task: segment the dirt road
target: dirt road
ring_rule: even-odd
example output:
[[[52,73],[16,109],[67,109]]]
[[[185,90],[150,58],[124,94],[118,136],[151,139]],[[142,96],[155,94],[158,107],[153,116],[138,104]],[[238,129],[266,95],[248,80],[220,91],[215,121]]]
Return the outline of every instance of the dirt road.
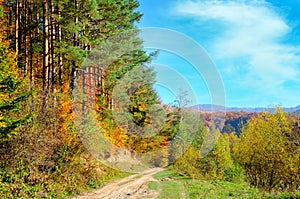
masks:
[[[138,174],[132,175],[123,179],[121,179],[109,184],[102,188],[79,196],[74,197],[73,199],[133,199],[152,198],[156,198],[159,194],[159,192],[151,190],[148,190],[147,183],[150,181],[156,181],[153,177],[153,175],[164,169],[162,168],[154,168]]]

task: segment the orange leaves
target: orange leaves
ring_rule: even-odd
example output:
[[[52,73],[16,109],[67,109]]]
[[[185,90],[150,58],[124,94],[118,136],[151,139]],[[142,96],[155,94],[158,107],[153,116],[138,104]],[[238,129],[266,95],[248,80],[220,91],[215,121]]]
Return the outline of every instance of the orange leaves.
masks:
[[[57,113],[60,118],[60,120],[62,123],[69,119],[70,120],[74,119],[73,118],[72,111],[72,101],[69,95],[68,94],[68,90],[67,92],[65,85],[63,88],[63,93],[59,94],[58,95],[59,104],[61,104],[58,107],[58,113]]]
[[[114,128],[112,132],[114,140],[116,144],[116,146],[120,147],[124,146],[124,140],[126,139],[126,135],[118,128]]]
[[[166,136],[165,135],[164,139],[160,144],[161,147],[166,147],[168,145],[168,141]]]

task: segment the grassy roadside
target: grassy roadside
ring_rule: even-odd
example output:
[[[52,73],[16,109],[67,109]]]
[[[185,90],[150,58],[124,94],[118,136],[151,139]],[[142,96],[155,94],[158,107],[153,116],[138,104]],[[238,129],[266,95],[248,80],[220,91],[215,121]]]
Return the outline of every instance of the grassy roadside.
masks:
[[[92,183],[80,188],[80,191],[75,194],[74,193],[70,194],[71,193],[66,193],[68,197],[63,197],[60,199],[67,198],[72,198],[77,195],[79,195],[83,193],[89,192],[94,190],[99,189],[105,186],[110,183],[120,179],[125,178],[131,175],[132,175],[132,173],[118,172],[114,175],[103,179],[104,180],[95,181]]]
[[[91,179],[86,183],[78,183],[77,180],[74,184],[64,181],[50,181],[46,184],[38,185],[30,185],[17,177],[19,176],[14,176],[12,183],[6,182],[1,182],[0,178],[0,198],[11,199],[20,198],[27,199],[51,198],[60,199],[71,198],[79,194],[91,191],[92,190],[100,188],[111,182],[112,182],[118,179],[124,178],[132,174],[129,173],[119,172],[116,171],[111,172],[111,170],[108,170],[105,177],[104,175],[100,178],[95,179]]]
[[[170,169],[166,170],[158,173],[154,177],[159,181],[153,181],[148,183],[148,188],[151,190],[155,190],[160,192],[159,199],[182,199],[180,198],[197,199],[201,198],[208,199],[240,198],[245,199],[276,198],[281,199],[296,198],[300,198],[300,191],[292,194],[286,193],[263,193],[256,189],[251,187],[245,183],[235,183],[223,181],[215,180],[198,180],[177,174],[176,172]]]

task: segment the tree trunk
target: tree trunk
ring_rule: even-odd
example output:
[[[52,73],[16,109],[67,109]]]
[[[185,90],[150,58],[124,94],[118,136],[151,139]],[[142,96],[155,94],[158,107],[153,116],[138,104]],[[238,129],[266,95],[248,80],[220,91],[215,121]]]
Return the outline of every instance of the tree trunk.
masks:
[[[62,91],[62,86],[63,82],[62,77],[63,79],[63,61],[62,54],[63,53],[59,52],[58,59],[58,78],[59,90]],[[57,34],[56,35],[57,39],[57,43],[60,44],[62,39],[62,30],[60,22],[61,18],[61,12],[60,8],[59,1],[57,3],[57,7],[58,21],[56,26],[56,30]],[[57,48],[61,48],[59,44],[57,47]]]
[[[47,102],[47,98],[49,86],[48,84],[49,76],[48,70],[49,66],[49,40],[48,19],[47,15],[48,11],[48,5],[47,0],[43,0],[43,82],[44,100],[44,104],[48,103]]]
[[[49,75],[51,75],[51,78],[49,77],[50,82],[51,86],[51,90],[53,93],[56,83],[55,78],[56,70],[55,55],[54,51],[55,45],[54,47],[55,39],[55,21],[53,15],[54,17],[54,7],[53,0],[50,0],[50,13],[51,11],[50,19],[51,23],[50,30],[51,34],[50,45],[50,61],[49,65],[50,71]]]
[[[16,2],[15,11],[15,50],[17,57],[19,54],[19,20],[20,16],[19,11],[19,1],[21,0],[17,0]]]
[[[73,67],[72,65],[71,75],[71,79],[70,86],[71,90],[73,90],[75,86],[76,71],[77,65],[76,67],[76,63],[77,62],[73,61],[72,62]],[[73,36],[73,45],[74,47],[78,46],[78,40],[77,42],[78,37],[78,33],[74,33]],[[75,5],[75,13],[76,15],[79,11],[78,10],[78,1],[76,0],[74,1]],[[79,20],[77,14],[74,19],[75,25],[77,25]]]

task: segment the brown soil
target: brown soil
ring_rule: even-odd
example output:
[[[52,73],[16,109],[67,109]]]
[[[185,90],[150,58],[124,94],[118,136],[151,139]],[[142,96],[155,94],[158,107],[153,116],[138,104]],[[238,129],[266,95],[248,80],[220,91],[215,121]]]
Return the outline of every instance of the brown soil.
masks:
[[[159,195],[159,191],[149,190],[147,185],[149,181],[155,181],[157,180],[153,178],[153,175],[163,170],[163,168],[155,168],[148,170],[138,174],[132,175],[128,177],[121,179],[107,185],[100,189],[90,192],[84,194],[79,196],[74,197],[73,199],[134,199],[155,198]]]

